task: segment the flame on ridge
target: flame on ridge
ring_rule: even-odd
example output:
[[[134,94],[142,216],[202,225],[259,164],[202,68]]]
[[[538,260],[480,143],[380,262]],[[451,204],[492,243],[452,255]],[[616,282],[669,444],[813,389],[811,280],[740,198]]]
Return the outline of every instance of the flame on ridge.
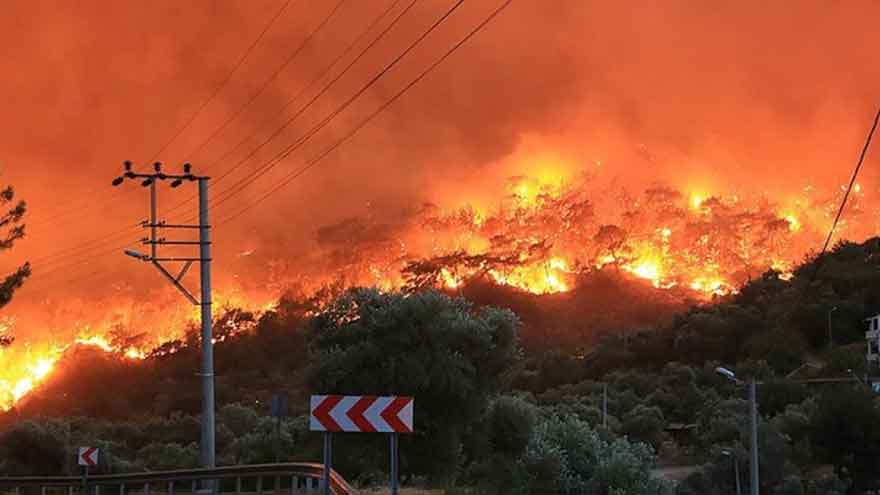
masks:
[[[53,373],[57,364],[66,352],[79,348],[86,348],[103,352],[121,359],[136,361],[147,359],[150,355],[176,353],[177,347],[167,351],[158,352],[158,347],[167,342],[182,337],[187,327],[198,321],[199,309],[193,309],[186,308],[181,319],[173,319],[163,323],[170,326],[169,331],[145,340],[127,341],[123,338],[114,338],[111,324],[99,329],[87,325],[80,330],[75,338],[68,344],[16,342],[8,349],[0,349],[0,360],[3,364],[0,374],[0,410],[7,411]],[[215,318],[228,308],[247,308],[259,314],[273,308],[275,303],[256,302],[236,291],[226,292],[220,291],[215,297],[213,311]],[[14,325],[14,320],[0,322],[0,333],[9,332]],[[224,340],[214,338],[215,342]]]
[[[427,208],[389,236],[355,240],[343,234],[344,248],[335,253],[332,243],[317,250],[313,273],[300,288],[304,294],[314,294],[335,281],[344,286],[372,285],[388,291],[414,286],[434,286],[455,290],[477,277],[536,294],[564,293],[576,288],[579,277],[594,271],[613,270],[662,290],[680,290],[705,299],[735,293],[741,284],[771,268],[784,280],[791,279],[793,266],[822,239],[843,191],[823,198],[809,185],[796,196],[774,204],[763,197],[751,200],[737,195],[711,195],[704,190],[683,192],[667,187],[650,187],[638,195],[594,187],[587,181],[551,172],[536,177],[520,176],[509,181],[506,197],[493,207],[471,203],[457,209]],[[75,347],[90,347],[129,360],[143,360],[160,345],[181,338],[189,325],[198,318],[198,308],[183,308],[158,324],[160,329],[141,328],[130,316],[140,310],[133,306],[112,324],[82,328],[65,344],[16,342],[10,349],[0,349],[0,408],[9,409],[49,376],[64,353]],[[215,317],[226,307],[249,308],[257,312],[268,310],[284,289],[284,275],[279,275],[276,292],[258,295],[245,291],[216,291]],[[870,235],[880,223],[863,208],[865,189],[858,187],[851,198],[850,215],[857,218],[840,226],[849,238]],[[120,323],[124,327],[147,332],[147,339],[130,341],[114,338],[113,325]]]

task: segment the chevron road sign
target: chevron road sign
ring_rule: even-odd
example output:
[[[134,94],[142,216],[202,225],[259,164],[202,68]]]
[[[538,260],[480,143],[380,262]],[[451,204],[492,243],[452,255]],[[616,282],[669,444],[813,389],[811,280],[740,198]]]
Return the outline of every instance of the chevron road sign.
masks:
[[[78,465],[83,466],[90,467],[97,466],[98,462],[98,458],[99,450],[94,447],[80,447],[78,450]]]
[[[413,398],[400,396],[353,396],[331,395],[316,395],[311,397],[310,431],[338,432],[391,433],[413,433]]]

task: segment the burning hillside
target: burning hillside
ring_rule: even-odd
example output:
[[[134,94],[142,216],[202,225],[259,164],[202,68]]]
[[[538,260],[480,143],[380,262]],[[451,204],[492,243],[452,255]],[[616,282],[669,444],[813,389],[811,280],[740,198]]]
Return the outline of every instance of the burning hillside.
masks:
[[[122,247],[138,247],[146,197],[108,187],[120,160],[162,161],[169,169],[187,161],[210,180],[216,311],[225,306],[261,312],[284,294],[319,303],[350,286],[375,286],[388,291],[437,287],[467,295],[475,288],[495,287],[494,304],[527,301],[536,322],[548,318],[547,307],[612,314],[584,319],[582,334],[643,323],[658,308],[679,308],[732,294],[746,281],[771,268],[785,276],[822,243],[870,110],[877,100],[876,3],[861,0],[830,13],[822,1],[800,4],[796,24],[789,5],[662,3],[516,2],[492,20],[493,2],[379,2],[297,2],[256,9],[248,2],[223,4],[200,0],[139,9],[97,9],[88,3],[50,9],[18,1],[4,18],[14,21],[0,31],[16,55],[0,59],[9,118],[0,121],[3,177],[28,204],[26,237],[3,255],[0,274],[32,261],[33,274],[8,307],[0,334],[15,337],[14,345],[0,350],[0,407],[10,407],[50,375],[63,355],[84,348],[139,363],[153,353],[178,350],[195,313],[156,273],[121,257]],[[865,167],[836,238],[860,239],[877,233],[877,167]],[[159,216],[181,221],[196,212],[186,187],[162,189]],[[625,302],[640,316],[627,321]]]
[[[593,274],[604,273],[666,293],[667,307],[691,304],[730,294],[746,281],[772,269],[787,278],[793,266],[818,245],[839,195],[821,196],[808,186],[797,196],[778,203],[767,198],[680,191],[657,185],[636,194],[600,182],[585,172],[565,180],[550,174],[541,177],[519,176],[508,179],[498,202],[487,207],[465,202],[464,207],[445,209],[428,204],[400,215],[395,223],[369,216],[349,219],[317,230],[317,254],[310,258],[312,276],[291,277],[298,267],[277,270],[271,278],[275,286],[321,302],[346,287],[356,285],[377,286],[384,290],[417,290],[430,287],[456,291],[476,283],[494,285],[537,296],[572,292]],[[0,405],[8,409],[48,375],[59,358],[71,348],[86,346],[133,360],[175,350],[196,313],[172,302],[152,307],[128,301],[127,305],[112,308],[94,324],[82,325],[69,341],[23,341],[4,351],[6,363],[0,383]],[[221,289],[215,313],[223,308],[267,309],[282,291],[273,294]],[[859,220],[845,230],[848,236],[865,235],[876,220],[863,212],[864,193],[858,189],[849,216]],[[631,320],[619,318],[594,328],[628,324]],[[644,292],[629,305],[647,304]]]

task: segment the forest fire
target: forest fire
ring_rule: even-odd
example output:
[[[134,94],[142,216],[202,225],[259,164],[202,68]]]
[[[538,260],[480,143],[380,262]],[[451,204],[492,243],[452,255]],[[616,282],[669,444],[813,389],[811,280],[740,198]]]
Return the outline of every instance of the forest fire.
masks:
[[[56,364],[63,354],[72,348],[79,346],[92,348],[128,359],[140,360],[147,358],[147,351],[133,347],[123,348],[115,347],[103,335],[77,337],[72,344],[66,345],[40,347],[36,348],[28,346],[23,355],[17,356],[7,350],[2,351],[4,360],[4,366],[0,375],[0,409],[8,410],[18,401],[25,396],[51,374]]]
[[[124,332],[118,318],[106,320],[99,325],[85,325],[69,342],[21,341],[7,349],[0,348],[0,357],[3,361],[3,366],[0,370],[0,410],[8,410],[53,373],[57,364],[66,353],[78,349],[88,349],[108,354],[120,359],[138,361],[175,352],[179,347],[162,345],[184,338],[186,333],[197,321],[198,311],[181,305],[182,310],[176,311],[160,323],[163,330],[153,334],[140,332],[130,333]],[[255,294],[248,298],[237,292],[220,292],[215,296],[217,303],[213,310],[215,318],[228,309],[239,308],[258,313],[271,309],[275,303],[257,302],[261,299]],[[247,330],[247,328],[224,328],[216,341],[222,341],[228,335]],[[4,323],[5,333],[10,332],[15,323],[9,320]],[[118,307],[107,313],[118,315],[121,311]]]
[[[819,198],[810,188],[782,206],[762,197],[747,200],[735,194],[723,196],[704,193],[683,193],[667,186],[651,186],[638,195],[605,189],[584,178],[562,181],[552,173],[544,179],[520,176],[510,179],[504,196],[491,209],[470,204],[446,210],[429,204],[390,231],[375,228],[374,220],[355,219],[321,229],[318,234],[320,258],[327,260],[317,271],[325,275],[295,280],[301,293],[314,294],[331,284],[376,286],[384,290],[414,290],[431,287],[455,291],[478,278],[537,295],[563,293],[577,287],[579,278],[598,271],[612,270],[660,290],[677,289],[698,300],[735,293],[740,285],[772,268],[786,280],[793,265],[815,247],[829,223],[828,214],[838,196]],[[180,338],[198,317],[194,309],[174,310],[154,329],[139,329],[131,317],[142,309],[136,305],[108,312],[117,315],[101,324],[83,327],[72,341],[53,344],[22,342],[7,350],[0,383],[0,408],[9,409],[48,376],[64,353],[80,345],[115,355],[122,359],[143,360],[162,344]],[[242,308],[259,312],[269,309],[280,294],[219,291],[215,315],[223,308]],[[853,198],[852,213],[860,214],[864,195],[860,189]],[[862,219],[855,225],[869,233],[871,223]],[[858,228],[850,226],[844,235],[862,235]]]

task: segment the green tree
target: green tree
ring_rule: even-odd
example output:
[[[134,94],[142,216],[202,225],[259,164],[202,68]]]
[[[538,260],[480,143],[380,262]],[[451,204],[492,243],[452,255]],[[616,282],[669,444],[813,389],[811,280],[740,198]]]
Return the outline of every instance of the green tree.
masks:
[[[623,433],[632,438],[649,444],[657,450],[665,439],[664,431],[666,424],[663,413],[659,407],[646,406],[640,404],[624,415],[622,419],[621,429]]]
[[[527,485],[515,493],[560,493],[573,492],[578,493],[645,495],[660,493],[660,482],[651,478],[650,470],[654,465],[655,459],[652,449],[644,443],[632,443],[622,437],[608,441],[602,439],[587,423],[570,416],[559,416],[554,414],[539,421],[532,439],[520,463]]]
[[[864,491],[876,478],[876,473],[880,467],[880,413],[874,403],[874,394],[864,387],[833,387],[825,390],[819,399],[810,423],[811,429],[810,435],[815,452],[820,459],[834,464],[841,478],[851,477],[856,491]]]
[[[28,421],[24,421],[15,424],[0,434],[0,455],[2,471],[8,475],[56,475],[63,473],[67,454],[65,450],[65,438],[66,432],[56,423]]]
[[[425,291],[412,294],[385,294],[373,289],[353,289],[336,300],[314,320],[311,347],[311,364],[306,375],[310,390],[315,393],[391,395],[409,395],[415,398],[415,435],[403,437],[402,451],[406,453],[401,462],[409,472],[450,479],[457,468],[462,437],[468,427],[481,417],[491,397],[508,383],[519,354],[517,343],[518,320],[512,312],[488,307],[476,308],[464,299],[451,297],[436,291]]]
[[[483,419],[473,428],[468,439],[468,450],[470,465],[468,478],[464,483],[479,486],[484,493],[504,494],[515,492],[525,484],[524,472],[520,468],[518,462],[531,441],[538,416],[538,408],[519,397],[503,396],[493,401]]]
[[[146,468],[153,470],[167,470],[191,468],[197,467],[199,463],[199,453],[197,444],[193,443],[183,446],[179,444],[171,443],[166,444],[160,443],[151,443],[138,452],[137,457],[143,461]]]
[[[8,186],[0,192],[0,228],[5,231],[0,237],[0,251],[11,249],[16,241],[24,237],[25,227],[22,221],[26,211],[26,203],[20,200],[16,202],[13,187]],[[8,304],[12,299],[14,292],[22,286],[31,273],[30,263],[25,263],[0,281],[0,309]],[[13,336],[6,334],[0,334],[0,348],[12,344]]]
[[[790,372],[802,364],[807,352],[807,343],[800,333],[796,332],[777,329],[755,335],[746,343],[746,352],[750,359],[764,360],[776,371],[783,373]]]

